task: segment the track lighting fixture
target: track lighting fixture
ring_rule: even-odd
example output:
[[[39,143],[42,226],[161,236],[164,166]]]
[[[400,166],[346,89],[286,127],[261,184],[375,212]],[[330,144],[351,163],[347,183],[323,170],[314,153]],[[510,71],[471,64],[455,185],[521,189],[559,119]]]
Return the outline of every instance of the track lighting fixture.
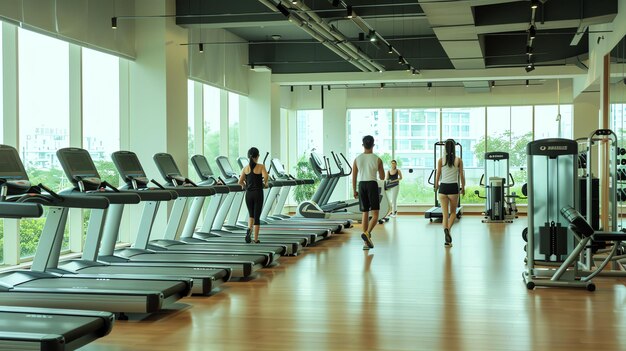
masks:
[[[491,81],[491,88],[495,88],[496,82],[495,84],[495,80],[493,81]]]
[[[290,86],[290,91],[293,92],[294,90],[294,86]]]
[[[433,85],[432,82],[428,82],[427,85],[428,91],[430,92]]]
[[[389,54],[393,54],[393,47],[390,45],[388,45],[388,52]]]
[[[250,69],[253,70],[255,69],[254,63],[250,63]]]
[[[399,56],[398,59],[398,64],[404,64],[404,60],[403,56]]]
[[[291,3],[295,5],[295,3],[296,5],[298,1],[296,0],[292,0]]]
[[[309,85],[309,89],[311,92],[312,88],[312,85]]]
[[[347,13],[347,17],[348,19],[352,19],[354,16],[353,7],[350,5],[349,4],[346,8]]]
[[[117,29],[117,17],[112,17],[111,20],[111,25],[112,29]]]
[[[529,60],[525,68],[525,69],[527,73],[533,71],[535,68],[534,64],[530,61]]]
[[[407,72],[411,72],[412,68],[408,63],[406,66],[406,70]]]
[[[204,48],[203,43],[199,43],[199,52],[202,53],[204,52]]]
[[[530,4],[531,9],[537,9],[539,4],[539,0],[532,0],[530,1],[531,5]]]
[[[529,82],[528,78],[525,82],[526,87],[528,87],[529,86]]]
[[[536,35],[536,29],[534,25],[531,25],[528,30],[530,39],[535,39]]]
[[[331,86],[329,84],[327,87],[328,92],[329,91],[331,90]]]
[[[380,88],[381,90],[384,89],[385,85],[385,83],[380,83]]]
[[[417,69],[413,68],[412,71],[412,75],[416,75],[417,73]]]
[[[375,42],[377,41],[377,37],[376,32],[375,30],[370,30],[369,33],[369,38],[370,42]]]

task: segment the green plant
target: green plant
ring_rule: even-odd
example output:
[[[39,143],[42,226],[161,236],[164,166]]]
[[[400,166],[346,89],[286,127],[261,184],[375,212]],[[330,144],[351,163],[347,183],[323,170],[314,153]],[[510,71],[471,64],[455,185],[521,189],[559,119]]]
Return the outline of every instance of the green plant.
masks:
[[[295,187],[294,190],[293,196],[296,202],[299,203],[311,199],[319,182],[319,178],[315,173],[311,165],[310,164],[306,154],[300,158],[296,164],[295,168],[296,172],[296,178],[301,179],[314,179],[315,182],[312,184],[306,184]]]

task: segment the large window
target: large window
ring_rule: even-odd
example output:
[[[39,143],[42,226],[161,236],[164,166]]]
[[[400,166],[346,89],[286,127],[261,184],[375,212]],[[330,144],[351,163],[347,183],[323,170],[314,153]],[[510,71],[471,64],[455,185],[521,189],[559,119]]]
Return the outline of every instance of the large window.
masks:
[[[120,118],[119,111],[119,58],[92,50],[83,48],[82,53],[83,101],[83,148],[89,151],[103,179],[116,186],[120,181],[111,159],[111,154],[119,149],[120,144],[119,123]]]
[[[535,123],[535,139],[554,138],[571,138],[572,134],[572,105],[560,105],[560,113],[558,105],[539,105],[535,107],[535,113],[534,117]]]
[[[555,120],[559,110],[557,104],[544,106],[514,106],[459,108],[404,109],[351,109],[347,111],[348,152],[352,159],[362,151],[361,139],[363,135],[372,134],[376,136],[376,151],[385,160],[385,169],[389,168],[387,158],[395,158],[403,172],[404,181],[400,189],[399,204],[429,204],[434,203],[433,185],[428,182],[434,180],[435,159],[433,146],[438,141],[451,138],[461,144],[463,151],[462,155],[465,167],[466,194],[461,202],[465,204],[481,204],[485,201],[474,194],[477,189],[484,196],[484,190],[480,185],[480,179],[484,172],[484,153],[488,151],[505,151],[510,153],[510,172],[515,180],[515,185],[510,191],[521,195],[521,187],[526,181],[526,144],[533,140],[533,125],[535,129],[535,139],[542,137],[555,137],[572,138],[572,105],[560,105],[560,121]],[[612,114],[618,115],[616,106]],[[523,204],[526,200],[517,200]]]
[[[299,160],[303,159],[308,159],[310,152],[314,151],[320,154],[323,154],[323,110],[299,110],[296,114],[296,152]]]
[[[228,145],[229,155],[228,155],[231,160],[235,160],[239,157],[242,156],[239,152],[239,131],[240,99],[240,95],[234,93],[228,92],[228,121],[229,125],[228,134]]]
[[[428,184],[428,177],[434,167],[434,145],[440,138],[440,122],[439,109],[395,109],[394,113],[395,133],[394,157],[403,173],[403,182],[399,192],[399,203],[428,203],[434,201],[432,186]],[[390,169],[390,164],[385,162],[385,170]]]
[[[465,196],[460,202],[468,204],[484,202],[474,194],[474,190],[479,190],[479,186],[480,178],[484,171],[484,167],[483,158],[485,150],[484,146],[485,124],[485,108],[480,107],[476,108],[454,108],[442,109],[442,140],[452,138],[462,146],[462,156],[464,167],[466,182]]]
[[[503,107],[487,107],[487,131],[486,148],[488,152],[503,151],[509,153],[509,170],[515,182],[515,186],[509,190],[521,196],[521,186],[527,181],[526,170],[526,147],[527,143],[533,140],[532,118],[533,110],[532,106],[507,106]],[[519,199],[518,202],[524,203],[527,201]]]
[[[83,148],[89,151],[99,172],[102,179],[115,186],[119,186],[119,177],[111,158],[112,153],[118,151],[120,146],[119,83],[119,58],[83,47],[82,52],[82,87],[83,109]],[[89,215],[92,211],[83,211],[83,236],[88,223]]]
[[[36,184],[40,182],[54,189],[60,189],[67,185],[67,181],[55,155],[56,150],[69,146],[69,43],[28,31],[20,28],[18,32],[19,46],[19,108],[20,114],[19,151],[32,182]],[[20,220],[20,237],[21,257],[28,257],[34,254],[45,219]],[[63,249],[69,248],[69,237],[66,232]]]
[[[207,159],[214,169],[214,172],[219,171],[213,167],[216,157],[221,155],[220,144],[220,115],[221,111],[220,100],[220,90],[216,88],[207,85],[203,85],[203,110],[204,132],[204,154]]]

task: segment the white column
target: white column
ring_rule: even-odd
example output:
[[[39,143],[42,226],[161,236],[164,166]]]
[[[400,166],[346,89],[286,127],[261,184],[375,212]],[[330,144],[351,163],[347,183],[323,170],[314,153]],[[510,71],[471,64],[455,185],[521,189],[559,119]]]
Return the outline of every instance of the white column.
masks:
[[[271,117],[272,110],[271,106],[272,102],[271,71],[263,72],[249,71],[249,93],[246,113],[241,116],[240,147],[247,151],[250,147],[254,146],[259,149],[262,158],[267,151],[271,153],[272,141],[272,115]]]
[[[19,83],[17,78],[18,64],[17,41],[17,28],[7,23],[2,23],[2,51],[1,49],[3,70],[3,117],[2,121],[3,125],[3,144],[11,145],[18,148],[19,133],[18,135],[19,115]],[[3,250],[4,264],[11,265],[19,264],[20,252],[19,220],[11,219],[4,219],[4,246]]]
[[[152,159],[153,155],[158,152],[166,152],[171,153],[181,169],[186,170],[188,165],[187,154],[187,66],[188,48],[178,44],[187,42],[188,38],[186,29],[176,25],[174,18],[153,18],[135,21],[137,59],[129,65],[130,120],[129,149],[137,154],[148,176],[160,180],[160,176]],[[175,13],[175,0],[137,0],[136,5],[136,13],[147,14]],[[161,213],[157,218],[155,228],[164,228],[165,216]],[[138,223],[138,218],[133,216],[132,222]]]
[[[346,143],[347,135],[346,126],[347,104],[347,89],[336,89],[329,91],[324,91],[325,97],[325,102],[323,112],[323,133],[324,137],[323,146],[324,154],[330,157],[330,152],[334,151],[337,155],[341,152],[347,155],[347,147]],[[346,185],[351,177],[345,177],[346,180],[343,179],[339,181],[336,188],[331,196],[330,201],[345,200],[346,196]],[[348,168],[344,163],[344,168],[347,172]]]
[[[69,107],[70,117],[69,143],[71,147],[82,147],[83,143],[83,121],[82,117],[83,113],[82,96],[82,49],[79,45],[69,44]],[[68,221],[70,237],[70,250],[73,252],[81,252],[83,247],[83,210],[71,208]]]

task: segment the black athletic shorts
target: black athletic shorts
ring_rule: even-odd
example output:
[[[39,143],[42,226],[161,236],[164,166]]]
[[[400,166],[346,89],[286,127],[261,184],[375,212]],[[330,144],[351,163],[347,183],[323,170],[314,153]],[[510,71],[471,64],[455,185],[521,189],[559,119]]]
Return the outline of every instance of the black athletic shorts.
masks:
[[[358,190],[360,209],[363,212],[378,210],[380,209],[379,189],[377,181],[360,181],[359,184]]]
[[[458,195],[459,193],[459,188],[458,183],[440,183],[438,192],[440,193],[438,194],[449,195]]]

